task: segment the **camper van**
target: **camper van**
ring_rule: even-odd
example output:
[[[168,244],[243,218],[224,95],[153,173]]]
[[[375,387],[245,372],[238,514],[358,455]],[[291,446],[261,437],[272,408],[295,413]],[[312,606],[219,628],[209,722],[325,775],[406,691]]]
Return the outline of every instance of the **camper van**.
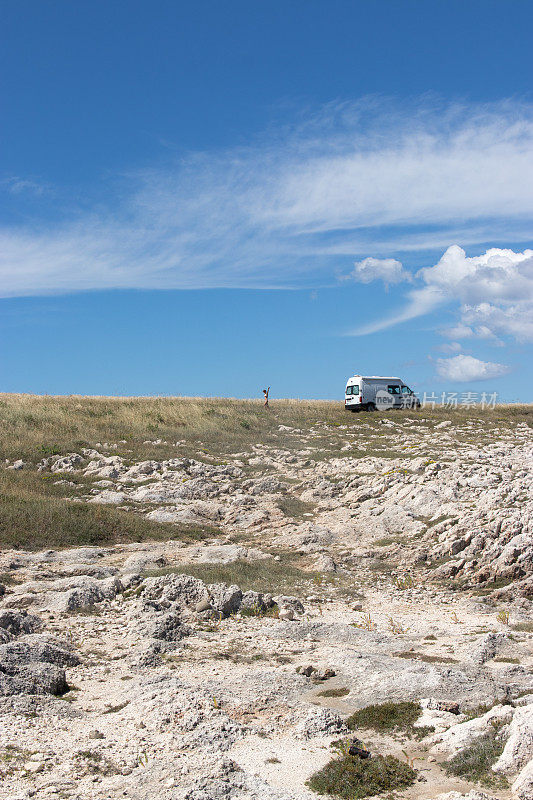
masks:
[[[345,391],[345,409],[354,412],[363,410],[368,411],[383,410],[399,408],[409,408],[416,409],[420,408],[420,402],[413,391],[398,377],[368,376],[354,375],[348,379]]]

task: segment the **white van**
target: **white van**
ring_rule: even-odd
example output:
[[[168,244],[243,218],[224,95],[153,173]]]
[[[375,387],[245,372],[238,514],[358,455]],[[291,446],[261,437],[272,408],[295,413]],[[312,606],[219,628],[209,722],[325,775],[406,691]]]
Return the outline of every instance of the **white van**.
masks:
[[[420,408],[420,402],[413,391],[398,377],[374,376],[368,376],[354,375],[348,379],[345,391],[345,409],[354,412],[364,410],[368,411],[383,410],[394,408],[409,408],[416,409]]]

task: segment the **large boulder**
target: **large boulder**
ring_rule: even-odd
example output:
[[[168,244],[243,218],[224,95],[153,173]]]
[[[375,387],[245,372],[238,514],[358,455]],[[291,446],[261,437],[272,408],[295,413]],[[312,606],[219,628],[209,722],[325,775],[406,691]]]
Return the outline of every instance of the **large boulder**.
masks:
[[[44,662],[61,666],[77,666],[80,662],[79,657],[62,643],[48,636],[40,634],[27,634],[16,640],[0,646],[0,663],[5,671],[27,664],[35,662]]]
[[[54,592],[47,607],[51,610],[61,612],[71,612],[88,608],[107,599],[112,599],[119,593],[123,591],[123,587],[118,577],[112,577],[101,580],[97,580],[86,576],[82,576],[70,581],[71,587],[64,591]]]
[[[520,773],[512,785],[512,791],[519,800],[531,800],[533,797],[533,758]]]
[[[300,600],[293,596],[278,595],[273,597],[273,601],[278,605],[280,611],[291,611],[293,614],[300,615],[304,613],[304,607]]]
[[[166,642],[174,642],[178,641],[191,632],[190,628],[182,623],[181,616],[175,611],[171,611],[165,614],[155,616],[155,620],[147,626],[147,634],[153,638]]]
[[[472,649],[470,656],[474,662],[485,663],[495,657],[505,646],[509,644],[509,634],[498,632],[500,633],[490,633],[484,637],[478,645]]]
[[[39,631],[42,627],[42,623],[41,619],[22,610],[10,609],[4,609],[0,611],[0,643],[4,643],[9,641],[13,638],[22,634],[30,634]]]
[[[504,749],[499,759],[493,767],[494,772],[510,777],[516,776],[533,758],[533,704],[524,707],[520,707],[516,709],[509,727],[509,735]]]
[[[295,734],[296,738],[308,739],[319,736],[339,735],[348,731],[341,717],[335,712],[327,708],[313,708],[309,709],[305,717],[296,727]]]
[[[250,590],[243,593],[239,611],[249,612],[262,613],[273,606],[274,604],[271,594],[265,594],[251,590]]]
[[[170,574],[164,576],[146,579],[143,584],[142,591],[142,597],[145,604],[158,610],[167,609],[174,605],[181,610],[193,609],[200,600],[208,599],[208,590],[203,581],[188,575],[180,574]]]
[[[56,695],[64,693],[68,689],[64,667],[79,665],[79,658],[62,644],[49,637],[36,634],[28,634],[0,646],[0,695],[7,696],[19,694],[52,694]]]
[[[228,586],[225,584],[209,584],[208,589],[212,608],[225,616],[235,613],[239,610],[242,600],[243,594],[239,587],[235,585]]]
[[[0,696],[9,696],[21,694],[38,695],[61,695],[68,690],[65,671],[56,665],[38,662],[27,664],[18,669],[14,669],[10,672],[4,671],[2,662],[0,660]]]

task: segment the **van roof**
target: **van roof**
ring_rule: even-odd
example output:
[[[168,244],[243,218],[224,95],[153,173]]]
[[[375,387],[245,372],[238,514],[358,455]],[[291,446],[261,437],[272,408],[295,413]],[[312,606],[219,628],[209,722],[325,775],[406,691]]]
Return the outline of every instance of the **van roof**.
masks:
[[[401,381],[401,378],[394,376],[369,376],[355,375],[348,379],[349,381],[354,379],[359,378],[363,380],[373,380],[377,379],[382,380],[390,380]]]

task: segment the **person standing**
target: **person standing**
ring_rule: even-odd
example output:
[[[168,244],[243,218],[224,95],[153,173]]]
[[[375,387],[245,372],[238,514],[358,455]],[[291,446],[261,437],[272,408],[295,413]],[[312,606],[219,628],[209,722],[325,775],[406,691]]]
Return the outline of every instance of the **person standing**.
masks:
[[[263,389],[264,401],[264,408],[269,408],[269,397],[270,385],[267,389]]]

